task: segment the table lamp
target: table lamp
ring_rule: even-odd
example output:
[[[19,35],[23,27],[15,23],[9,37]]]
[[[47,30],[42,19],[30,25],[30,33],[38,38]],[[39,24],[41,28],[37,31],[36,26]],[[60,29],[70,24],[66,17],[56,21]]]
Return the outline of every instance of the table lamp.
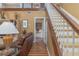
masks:
[[[11,42],[12,44],[13,39],[12,34],[18,34],[19,33],[15,25],[11,22],[3,22],[0,26],[0,35],[6,35],[4,36],[3,37],[3,41],[7,49],[8,47],[9,49]]]

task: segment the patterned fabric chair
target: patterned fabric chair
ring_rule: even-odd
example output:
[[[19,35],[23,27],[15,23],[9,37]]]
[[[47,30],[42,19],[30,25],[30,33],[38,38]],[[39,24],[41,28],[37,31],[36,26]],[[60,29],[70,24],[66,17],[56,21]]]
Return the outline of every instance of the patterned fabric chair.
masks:
[[[26,34],[16,41],[12,43],[10,47],[12,48],[16,48],[14,47],[18,48],[19,51],[18,54],[15,54],[19,56],[24,56],[28,55],[29,52],[32,46],[34,37],[32,32],[31,32]],[[0,45],[0,50],[5,49],[5,45]],[[11,55],[13,54],[8,54]]]
[[[28,37],[25,37],[25,40],[22,46],[19,50],[19,54],[17,55],[24,56],[28,55],[28,54],[33,44],[33,40],[34,38],[33,33],[30,33],[30,35]],[[29,34],[25,35],[27,36]]]

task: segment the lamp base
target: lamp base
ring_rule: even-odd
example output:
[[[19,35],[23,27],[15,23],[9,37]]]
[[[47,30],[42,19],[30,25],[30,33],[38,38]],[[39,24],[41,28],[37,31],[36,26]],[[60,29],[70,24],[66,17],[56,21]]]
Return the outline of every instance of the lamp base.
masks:
[[[13,37],[11,35],[7,35],[3,37],[3,41],[6,48],[7,49],[9,49],[13,40]]]

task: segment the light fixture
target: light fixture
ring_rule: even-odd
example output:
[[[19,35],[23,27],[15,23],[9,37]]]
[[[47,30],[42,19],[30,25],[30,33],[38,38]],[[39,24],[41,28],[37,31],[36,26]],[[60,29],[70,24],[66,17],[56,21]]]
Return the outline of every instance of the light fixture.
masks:
[[[13,40],[12,34],[18,34],[19,33],[15,26],[12,22],[3,22],[0,26],[0,35],[6,35],[3,37],[3,41],[7,49],[9,47]]]

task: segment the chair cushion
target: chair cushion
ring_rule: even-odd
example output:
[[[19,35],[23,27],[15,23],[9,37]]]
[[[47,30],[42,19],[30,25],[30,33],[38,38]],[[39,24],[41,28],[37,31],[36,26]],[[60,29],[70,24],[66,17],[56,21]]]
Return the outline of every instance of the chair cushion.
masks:
[[[6,49],[2,51],[2,54],[6,56],[10,56],[14,54],[15,53],[15,49],[9,48],[11,49]]]

